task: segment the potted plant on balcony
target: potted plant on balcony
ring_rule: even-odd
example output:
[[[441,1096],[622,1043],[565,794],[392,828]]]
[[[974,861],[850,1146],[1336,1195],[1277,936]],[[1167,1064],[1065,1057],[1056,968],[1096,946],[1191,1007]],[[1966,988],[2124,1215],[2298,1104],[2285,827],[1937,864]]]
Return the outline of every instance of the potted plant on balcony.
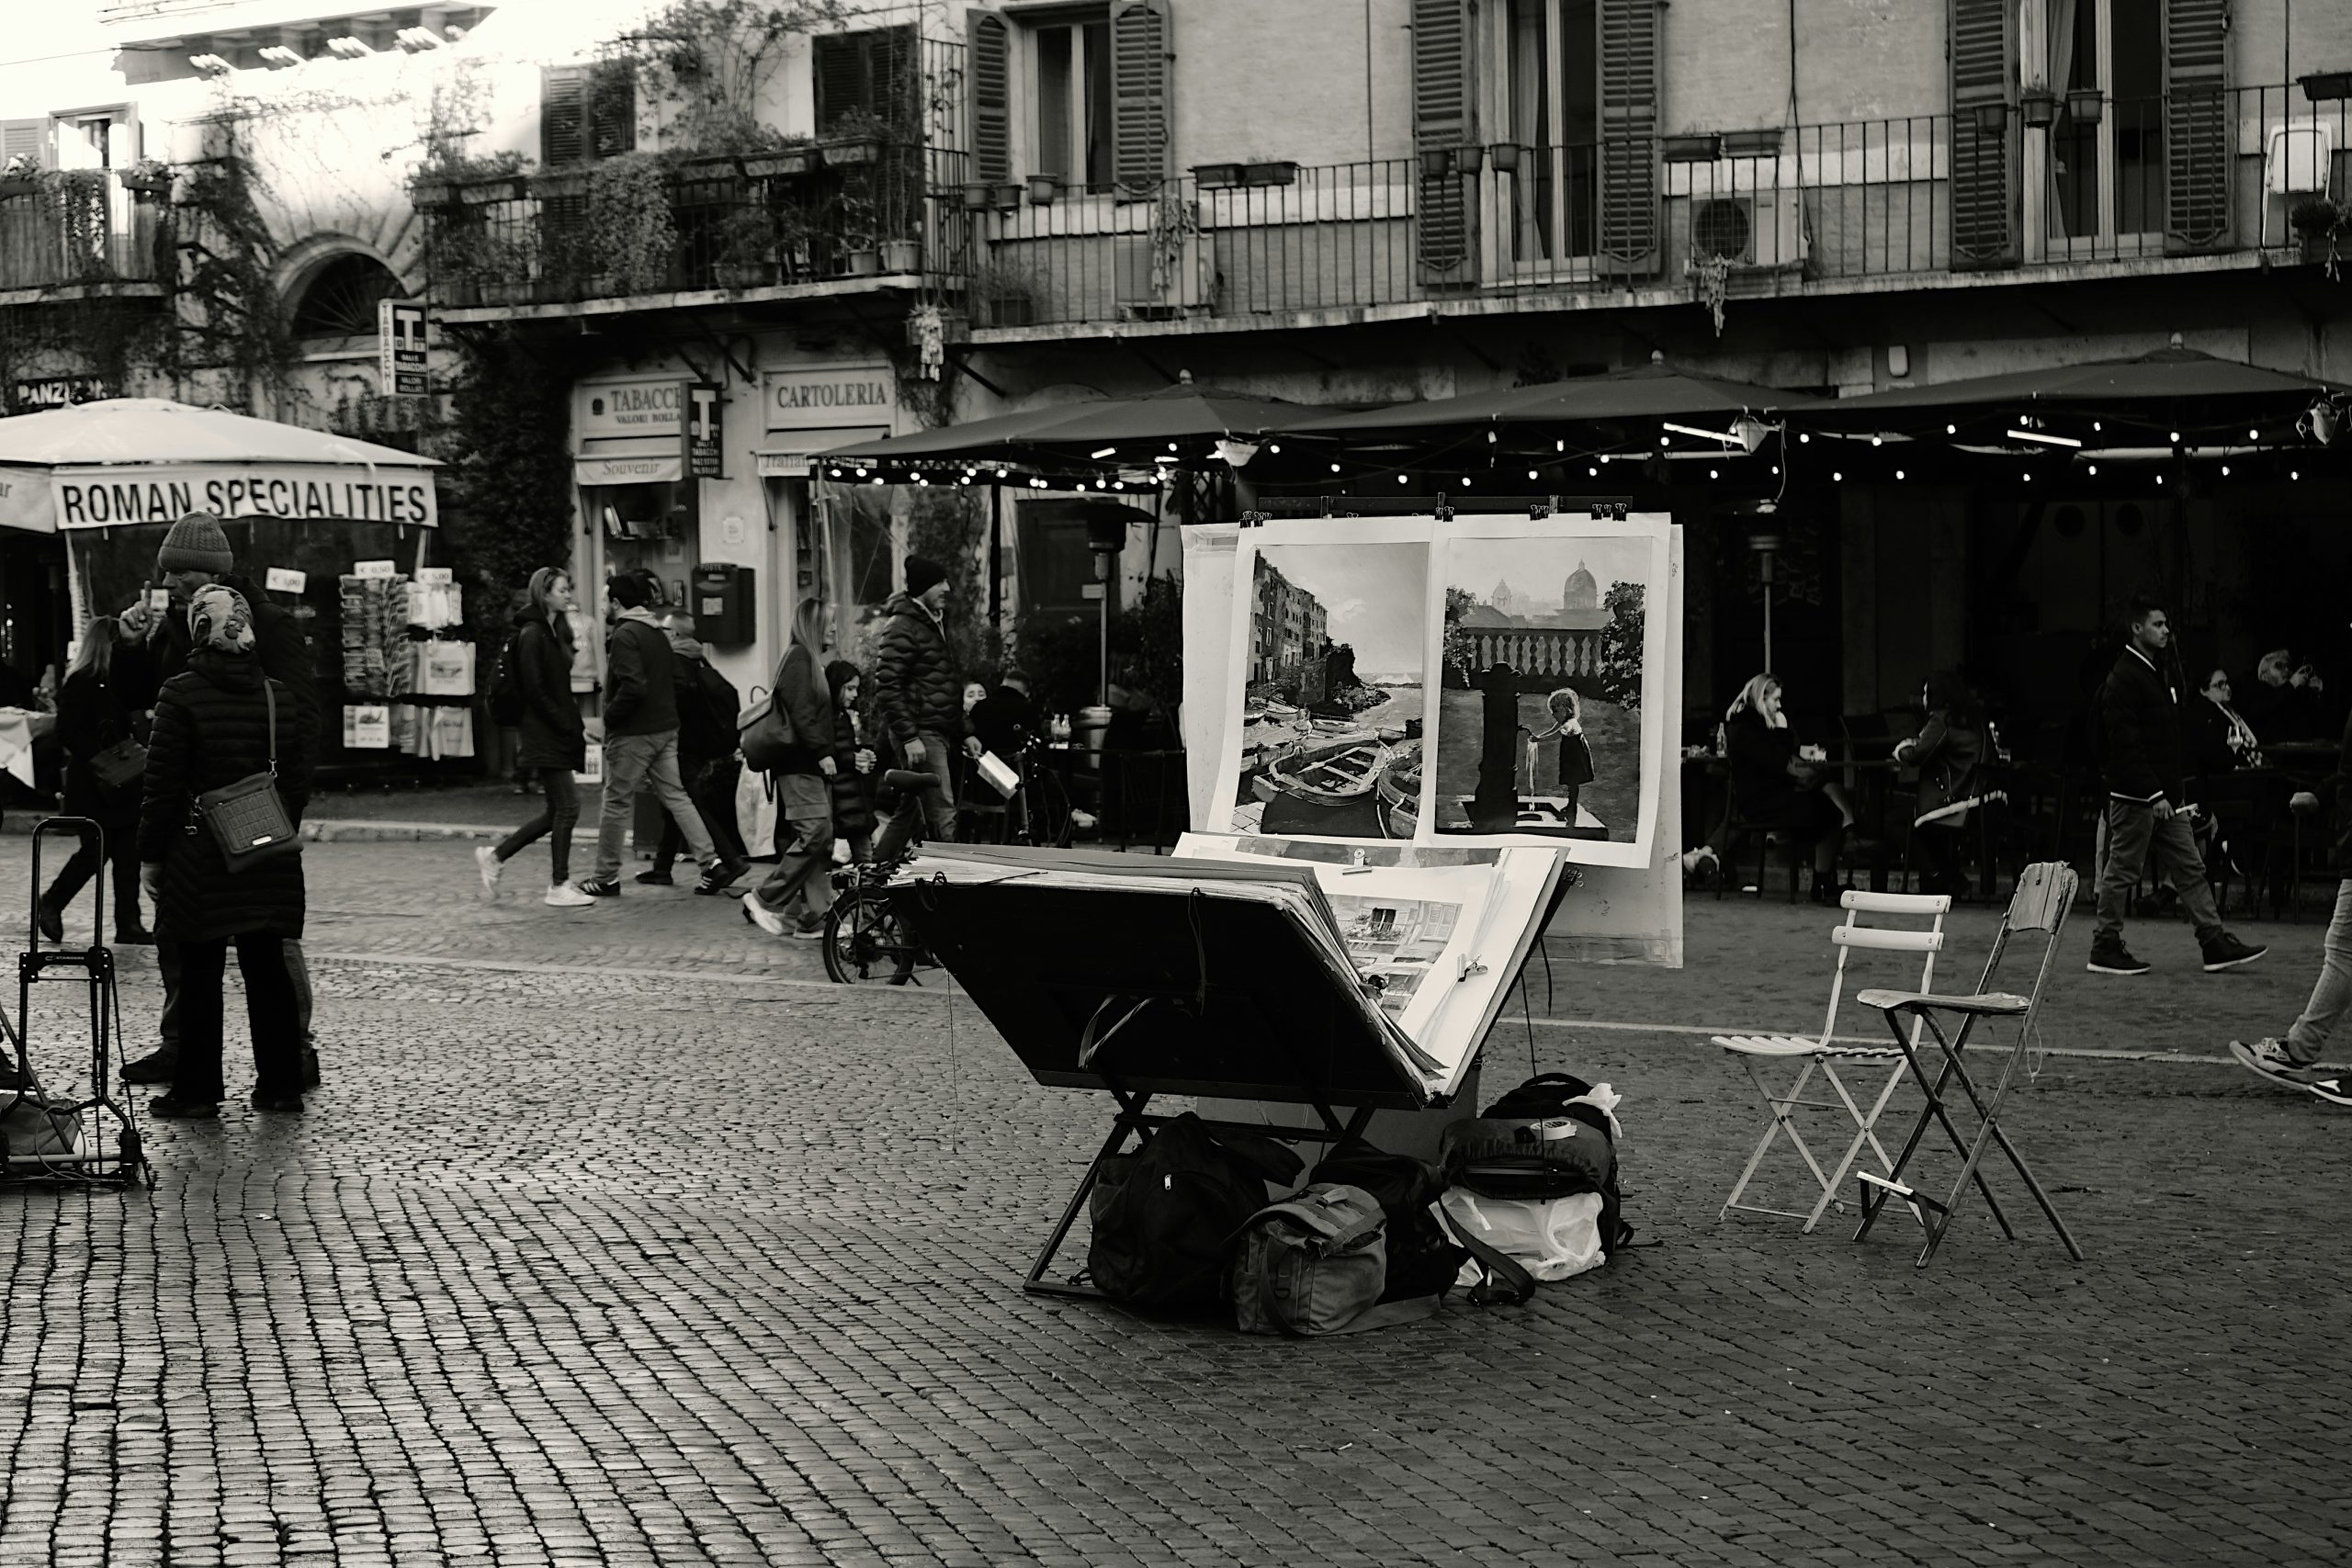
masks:
[[[814,171],[819,157],[807,137],[793,135],[771,134],[773,141],[767,145],[739,151],[738,166],[748,179],[772,179],[803,175]]]
[[[141,197],[153,198],[167,197],[172,189],[173,175],[169,166],[156,159],[142,159],[119,172],[118,178],[124,188]]]
[[[1226,162],[1193,165],[1192,171],[1197,186],[1202,189],[1229,188],[1240,186],[1243,182],[1243,166],[1238,163]]]
[[[715,276],[721,288],[741,289],[771,286],[776,279],[778,229],[775,217],[764,203],[752,198],[729,208],[717,225]]]
[[[2311,196],[2295,203],[2290,213],[2290,222],[2300,237],[2303,262],[2326,265],[2331,277],[2335,276],[2339,259],[2338,242],[2345,226],[2346,209],[2325,196]]]
[[[842,269],[848,276],[874,276],[881,271],[878,209],[873,196],[861,188],[843,188],[837,199],[838,231],[842,249]]]
[[[589,207],[592,261],[591,290],[607,296],[653,293],[667,287],[679,239],[663,162],[654,153],[629,153],[599,162],[590,176]]]
[[[37,188],[38,165],[19,154],[10,158],[0,168],[0,200],[32,195]]]
[[[868,110],[854,109],[836,118],[822,146],[824,161],[828,166],[843,167],[874,164],[879,160],[882,145],[892,130],[888,123]]]
[[[920,271],[922,267],[922,245],[917,240],[900,238],[882,241],[879,247],[881,270],[888,274],[907,274]]]
[[[1035,269],[1006,261],[990,260],[982,265],[972,279],[971,294],[978,314],[986,325],[1004,327],[1034,325],[1037,303],[1044,291],[1041,278]]]
[[[527,239],[505,235],[485,234],[480,251],[481,269],[479,277],[480,297],[485,306],[510,306],[533,302],[536,246]]]
[[[1240,171],[1244,186],[1253,187],[1293,185],[1299,166],[1295,161],[1258,161],[1245,164]]]

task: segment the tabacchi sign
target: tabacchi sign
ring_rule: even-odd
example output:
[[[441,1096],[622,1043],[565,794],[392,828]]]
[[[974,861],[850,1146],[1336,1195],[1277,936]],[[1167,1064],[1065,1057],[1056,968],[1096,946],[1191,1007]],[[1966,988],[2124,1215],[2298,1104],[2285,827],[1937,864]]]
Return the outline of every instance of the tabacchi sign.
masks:
[[[894,374],[886,364],[769,371],[763,378],[766,429],[772,431],[867,426],[889,423],[897,400]]]

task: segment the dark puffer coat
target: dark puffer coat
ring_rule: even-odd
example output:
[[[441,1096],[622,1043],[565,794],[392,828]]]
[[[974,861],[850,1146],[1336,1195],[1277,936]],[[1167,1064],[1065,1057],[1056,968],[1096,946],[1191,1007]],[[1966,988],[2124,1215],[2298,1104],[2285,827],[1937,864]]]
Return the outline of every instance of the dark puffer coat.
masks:
[[[254,657],[201,650],[189,657],[187,671],[164,682],[156,705],[139,830],[140,860],[163,866],[153,931],[163,941],[213,941],[252,931],[299,939],[305,924],[305,888],[302,855],[285,855],[234,873],[227,869],[216,840],[199,825],[190,833],[195,796],[268,768],[270,746],[261,669]],[[290,818],[299,826],[306,805],[317,750],[316,723],[291,693],[274,680],[277,787]]]
[[[901,747],[922,731],[953,739],[963,732],[962,690],[940,622],[903,592],[889,602],[890,618],[881,633],[869,672],[876,709],[889,738]]]
[[[833,750],[837,769],[830,781],[836,833],[847,840],[871,835],[876,826],[873,801],[874,776],[857,772],[856,754],[864,743],[859,737],[858,716],[838,703],[837,699],[831,705],[833,722]]]
[[[584,723],[569,685],[572,657],[570,647],[540,615],[529,614],[518,618],[516,675],[523,704],[516,763],[524,769],[582,769],[585,765]]]

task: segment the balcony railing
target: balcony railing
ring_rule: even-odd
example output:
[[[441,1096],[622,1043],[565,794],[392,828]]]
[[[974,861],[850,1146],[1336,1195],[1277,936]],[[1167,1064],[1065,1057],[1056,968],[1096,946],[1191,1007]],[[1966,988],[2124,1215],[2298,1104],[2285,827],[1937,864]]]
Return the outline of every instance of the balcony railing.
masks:
[[[853,139],[764,154],[682,159],[661,165],[657,215],[622,204],[606,166],[453,181],[420,178],[413,192],[427,220],[427,268],[433,299],[447,307],[534,305],[714,290],[739,290],[905,274],[937,275],[960,269],[966,223],[960,205],[932,196],[958,185],[963,154],[886,138]]]
[[[91,170],[0,177],[0,290],[159,282],[170,278],[172,259],[168,209],[157,194],[130,190],[107,170]]]
[[[1604,292],[1652,288],[1718,288],[1731,299],[1844,280],[2292,248],[2332,220],[2318,200],[2351,209],[2352,106],[2321,82],[2316,99],[2301,86],[2227,89],[2137,102],[2080,93],[1966,112],[1545,147],[1504,143],[1428,150],[1413,158],[1325,165],[1202,165],[1149,194],[1005,186],[968,192],[975,220],[967,280],[971,320],[982,327],[1202,317],[1247,318],[1524,292]],[[2352,219],[2337,237],[2352,254]]]

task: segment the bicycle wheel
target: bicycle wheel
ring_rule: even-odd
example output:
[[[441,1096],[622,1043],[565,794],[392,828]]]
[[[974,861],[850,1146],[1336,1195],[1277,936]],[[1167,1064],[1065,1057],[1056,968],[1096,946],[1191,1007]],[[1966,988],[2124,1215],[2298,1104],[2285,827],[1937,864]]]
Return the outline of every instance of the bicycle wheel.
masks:
[[[823,928],[823,958],[828,977],[836,983],[857,984],[889,981],[895,976],[910,971],[921,953],[900,925],[883,891],[876,887],[855,887],[844,893],[826,913]]]

